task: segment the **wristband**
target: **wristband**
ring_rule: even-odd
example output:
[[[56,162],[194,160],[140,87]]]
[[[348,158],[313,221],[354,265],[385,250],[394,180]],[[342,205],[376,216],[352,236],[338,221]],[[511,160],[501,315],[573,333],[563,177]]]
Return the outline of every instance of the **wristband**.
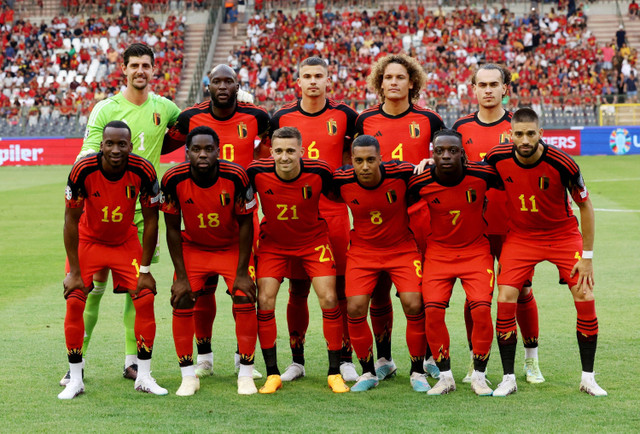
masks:
[[[593,250],[587,251],[586,249],[582,254],[582,259],[592,259],[593,257]]]
[[[148,265],[146,266],[142,266],[142,264],[139,268],[139,273],[148,274],[150,273],[150,266]]]

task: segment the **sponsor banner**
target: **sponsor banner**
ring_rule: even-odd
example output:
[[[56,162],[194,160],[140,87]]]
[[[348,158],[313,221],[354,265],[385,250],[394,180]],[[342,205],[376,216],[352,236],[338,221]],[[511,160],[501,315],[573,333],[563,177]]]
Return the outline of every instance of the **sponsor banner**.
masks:
[[[607,127],[585,127],[581,132],[581,144],[582,148],[581,155],[617,155],[640,154],[640,127],[636,126],[611,126]]]
[[[581,155],[581,130],[561,129],[556,130],[554,129],[545,129],[543,133],[543,140],[546,144],[554,146],[566,152],[571,155]]]
[[[35,138],[31,137],[25,138],[19,137],[17,138],[0,138],[0,166],[41,165],[69,165],[73,164],[81,148],[83,139],[79,138],[41,137]]]

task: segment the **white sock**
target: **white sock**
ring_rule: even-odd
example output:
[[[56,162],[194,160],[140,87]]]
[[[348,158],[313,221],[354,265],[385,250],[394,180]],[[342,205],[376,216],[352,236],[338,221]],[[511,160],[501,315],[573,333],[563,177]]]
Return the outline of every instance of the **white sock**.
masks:
[[[82,374],[83,364],[82,362],[80,363],[69,363],[70,369],[70,382],[77,381],[83,382],[82,381]]]
[[[248,365],[240,364],[239,373],[238,372],[238,377],[252,377],[254,368],[254,364]]]
[[[530,348],[525,347],[524,349],[525,351],[525,359],[530,358],[538,359],[538,347]]]
[[[146,359],[148,360],[138,360],[138,373],[137,377],[140,378],[146,375],[150,375],[150,365],[151,359]]]
[[[595,381],[594,372],[586,372],[582,371],[582,381]]]
[[[125,368],[130,366],[134,364],[138,364],[138,362],[137,355],[126,355],[125,358]]]
[[[212,365],[213,363],[213,354],[211,351],[210,353],[200,354],[197,355],[197,359],[196,363],[200,363],[205,361],[209,361]]]
[[[195,372],[195,368],[194,365],[188,365],[190,366],[180,367],[182,375],[183,378],[189,376],[196,376]]]
[[[441,379],[445,377],[450,378],[448,379],[453,379],[453,375],[451,370],[446,370],[448,371],[440,371],[440,379]]]

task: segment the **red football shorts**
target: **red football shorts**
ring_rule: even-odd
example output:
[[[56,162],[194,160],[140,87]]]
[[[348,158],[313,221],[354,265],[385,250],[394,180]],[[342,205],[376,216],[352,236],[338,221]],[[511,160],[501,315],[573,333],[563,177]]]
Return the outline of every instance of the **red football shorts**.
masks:
[[[189,243],[183,243],[183,256],[186,270],[192,292],[197,292],[202,290],[208,277],[215,275],[221,275],[224,279],[230,293],[235,280],[238,263],[239,251],[237,247],[233,249],[212,251],[201,249]],[[255,270],[253,266],[253,261],[250,257],[249,275],[255,280]],[[240,291],[235,294],[238,296],[247,296]]]
[[[347,251],[349,243],[350,222],[349,215],[345,207],[345,212],[340,215],[330,215],[322,217],[326,220],[328,227],[328,235],[336,266],[336,275],[342,276],[345,275]],[[291,263],[291,268],[286,276],[292,279],[305,280],[308,278],[300,261],[296,258]]]
[[[581,235],[572,236],[563,240],[539,240],[531,238],[523,238],[514,233],[510,233],[504,243],[499,263],[498,285],[507,285],[521,289],[523,285],[532,275],[535,265],[546,260],[554,264],[558,268],[560,281],[568,284],[570,288],[576,285],[579,277],[578,273],[571,279],[570,274],[582,251],[583,244]]]
[[[420,292],[420,284],[422,277],[422,266],[421,255],[414,245],[401,250],[387,251],[374,251],[364,248],[351,247],[347,254],[347,264],[345,276],[346,290],[346,296],[371,295],[376,285],[381,272],[386,271],[389,275],[398,292]]]
[[[487,234],[496,235],[506,235],[508,224],[507,196],[505,191],[493,189],[489,189],[486,193],[487,202],[486,209],[484,213],[484,217],[487,222]]]
[[[327,237],[323,241],[321,238],[315,246],[294,250],[284,250],[276,251],[271,248],[267,250],[259,248],[257,256],[257,278],[272,277],[280,280],[288,275],[290,270],[290,265],[293,260],[298,260],[307,277],[311,278],[325,276],[336,276],[336,267],[332,250]]]
[[[485,301],[491,303],[495,279],[494,268],[493,270],[494,258],[488,251],[470,254],[467,252],[463,255],[453,250],[447,255],[431,255],[427,252],[424,265],[425,272],[422,282],[422,292],[424,302],[443,302],[448,303],[451,297],[454,284],[458,277],[461,281],[468,301]]]
[[[136,289],[138,280],[140,263],[142,255],[142,249],[136,233],[132,233],[132,235],[122,244],[116,246],[84,241],[80,241],[78,247],[79,263],[82,275],[82,279],[86,287],[92,287],[94,274],[106,268],[111,269],[114,291],[116,293],[125,293]],[[68,273],[69,269],[67,262],[66,270]]]
[[[408,208],[408,213],[410,222],[409,226],[414,235],[419,251],[423,254],[426,250],[426,239],[431,233],[429,205],[424,201],[420,201]]]

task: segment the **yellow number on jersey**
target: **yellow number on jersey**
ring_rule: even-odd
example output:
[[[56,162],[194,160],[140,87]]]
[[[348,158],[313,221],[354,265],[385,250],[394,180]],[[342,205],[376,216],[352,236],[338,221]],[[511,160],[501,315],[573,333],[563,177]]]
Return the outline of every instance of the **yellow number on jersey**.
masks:
[[[135,268],[136,272],[136,276],[138,279],[139,275],[139,265],[136,258],[134,258],[131,264]]]
[[[308,147],[307,150],[307,154],[308,158],[313,159],[318,159],[320,158],[320,154],[319,150],[315,148],[316,142],[317,141],[313,141]]]
[[[233,144],[224,144],[222,147],[222,159],[229,161],[234,161],[235,157],[235,153]]]
[[[401,143],[399,143],[397,147],[392,151],[391,155],[392,159],[403,161],[403,144]]]
[[[459,210],[451,210],[450,209],[449,214],[453,216],[451,224],[455,226],[460,215],[461,211]]]
[[[383,220],[381,216],[381,212],[379,211],[371,211],[370,214],[372,223],[378,225],[383,223]]]
[[[203,213],[199,213],[197,217],[199,219],[200,225],[199,223],[199,228],[213,227],[218,227],[220,224],[219,218],[219,214],[215,213],[211,213],[206,215],[206,217]],[[207,221],[205,223],[205,216]]]
[[[526,212],[526,211],[537,212],[539,211],[536,206],[535,195],[529,196],[529,200],[531,204],[531,209],[529,210],[526,206],[525,198],[524,194],[520,194],[519,198],[521,202],[521,209],[519,210]]]
[[[289,205],[283,204],[276,204],[277,208],[281,210],[277,217],[278,220],[289,220],[290,217],[292,220],[296,220],[300,218],[297,215],[297,209],[295,205],[290,207],[287,206]],[[288,210],[291,210],[291,217],[287,216],[286,214]]]
[[[111,215],[111,219],[109,219],[109,210],[108,206],[106,206],[101,210],[103,213],[103,217],[102,222],[121,222],[123,218],[123,214],[119,212],[120,208],[120,206],[118,206],[114,209],[112,210]]]

